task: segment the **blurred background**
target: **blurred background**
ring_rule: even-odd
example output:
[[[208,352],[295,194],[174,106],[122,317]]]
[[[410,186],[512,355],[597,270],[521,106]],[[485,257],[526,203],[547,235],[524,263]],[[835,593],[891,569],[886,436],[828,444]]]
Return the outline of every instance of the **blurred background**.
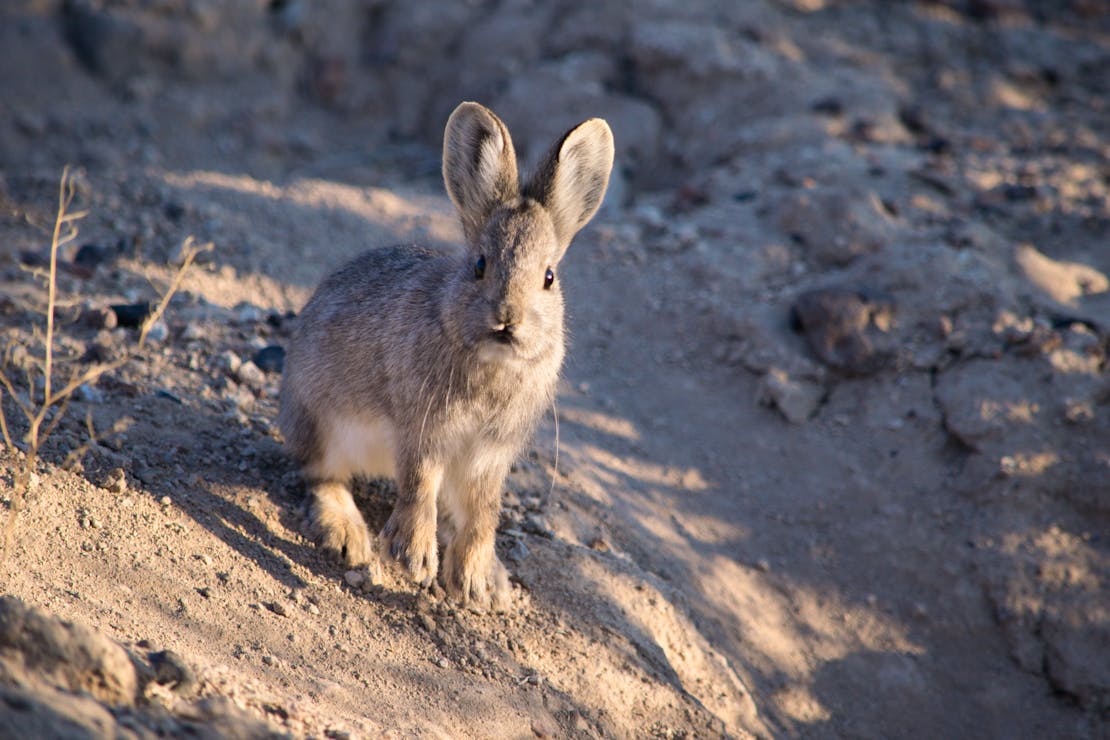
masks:
[[[590,116],[609,120],[618,152],[605,207],[562,265],[574,337],[560,399],[562,477],[549,497],[554,430],[549,419],[508,493],[501,547],[536,603],[505,630],[525,649],[475,658],[473,638],[505,643],[494,622],[427,637],[406,621],[414,604],[364,598],[356,640],[383,650],[382,620],[408,625],[394,681],[442,701],[425,719],[448,735],[475,731],[458,720],[458,692],[494,708],[487,734],[638,736],[1105,737],[1110,703],[1110,374],[1110,4],[1104,0],[399,1],[393,0],[8,0],[0,6],[0,289],[13,295],[44,257],[62,165],[77,167],[83,236],[64,250],[61,286],[87,316],[113,303],[149,300],[179,264],[185,235],[216,243],[169,311],[159,349],[77,404],[72,439],[87,406],[106,430],[127,414],[137,426],[86,462],[87,501],[106,522],[120,515],[102,476],[120,468],[152,509],[167,494],[220,546],[211,556],[316,587],[336,580],[286,516],[288,474],[272,426],[279,374],[256,353],[285,341],[292,317],[324,274],[365,247],[392,241],[458,242],[439,174],[443,123],[460,100],[482,101],[507,123],[526,169],[561,132]],[[55,588],[59,568],[151,587],[106,565],[46,563],[77,531],[29,547],[20,594],[47,593],[52,609],[138,639],[142,628]],[[318,706],[357,725],[372,692],[384,726],[423,728],[395,687],[344,678],[345,699],[327,694]],[[130,340],[122,328],[76,321],[72,347],[110,354]],[[217,665],[240,647],[186,630],[178,645]],[[471,678],[433,678],[404,668],[434,648]],[[0,316],[20,342],[32,337],[33,311],[0,298]],[[281,719],[259,700],[247,705],[293,732],[323,731],[328,723],[310,712]],[[263,648],[290,666],[312,664],[279,628]],[[245,661],[241,674],[273,681],[277,668]],[[145,620],[175,631],[150,594]],[[269,585],[262,577],[241,587],[244,604]],[[546,655],[551,633],[570,644],[564,656]],[[226,504],[231,531],[204,518]],[[293,675],[291,695],[312,685],[311,671]],[[530,685],[509,674],[527,669],[548,676]],[[231,451],[245,438],[256,451],[244,462]],[[261,621],[257,610],[239,609],[231,623]],[[329,590],[324,608],[354,609]],[[40,508],[43,532],[63,528]],[[178,586],[167,565],[162,590]]]

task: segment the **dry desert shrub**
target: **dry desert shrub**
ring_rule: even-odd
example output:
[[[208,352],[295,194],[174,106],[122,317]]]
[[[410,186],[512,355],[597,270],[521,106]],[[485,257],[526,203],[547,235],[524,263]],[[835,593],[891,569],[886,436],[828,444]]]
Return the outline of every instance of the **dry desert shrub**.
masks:
[[[57,209],[51,237],[48,268],[25,267],[32,279],[42,280],[46,291],[46,304],[35,309],[44,319],[32,328],[30,342],[24,342],[18,334],[9,335],[0,352],[0,437],[6,449],[23,451],[12,473],[12,491],[10,495],[0,565],[6,564],[20,511],[24,508],[37,480],[35,472],[39,451],[63,418],[74,394],[81,386],[94,384],[101,376],[126,364],[144,344],[152,326],[161,319],[169,303],[198,254],[211,248],[212,244],[197,245],[191,236],[185,241],[181,266],[141,325],[137,342],[127,351],[107,362],[90,363],[71,358],[58,358],[55,343],[55,313],[59,303],[57,284],[58,255],[60,248],[76,239],[78,232],[77,224],[88,212],[71,210],[77,190],[73,174],[67,165],[60,178]],[[13,428],[5,409],[15,407],[27,428],[18,446],[13,438]],[[95,435],[90,418],[87,422],[90,439]],[[6,408],[2,402],[11,400]]]

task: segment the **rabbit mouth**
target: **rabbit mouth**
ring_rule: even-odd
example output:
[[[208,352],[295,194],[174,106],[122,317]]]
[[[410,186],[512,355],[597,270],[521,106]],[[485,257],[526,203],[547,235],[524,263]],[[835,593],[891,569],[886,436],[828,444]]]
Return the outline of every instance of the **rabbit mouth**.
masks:
[[[509,331],[493,331],[485,335],[484,340],[480,342],[478,353],[480,360],[487,363],[503,363],[521,359],[521,347],[520,340]]]
[[[493,341],[497,343],[509,346],[516,344],[517,340],[513,333],[510,329],[493,330],[490,336]]]

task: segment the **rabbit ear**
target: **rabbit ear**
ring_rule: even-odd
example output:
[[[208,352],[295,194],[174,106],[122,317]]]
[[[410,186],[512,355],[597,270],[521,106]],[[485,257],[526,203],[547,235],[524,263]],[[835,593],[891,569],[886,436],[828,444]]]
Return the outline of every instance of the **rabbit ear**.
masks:
[[[443,176],[447,192],[460,214],[467,243],[474,244],[490,215],[497,206],[515,200],[519,195],[516,156],[508,130],[498,117],[485,107],[473,102],[463,102],[451,114],[445,129],[443,153]]]
[[[524,195],[541,203],[550,213],[561,250],[565,250],[574,236],[592,217],[600,206],[606,191],[614,157],[613,134],[603,119],[595,118],[586,121],[567,132],[552,148],[544,158],[525,188]]]

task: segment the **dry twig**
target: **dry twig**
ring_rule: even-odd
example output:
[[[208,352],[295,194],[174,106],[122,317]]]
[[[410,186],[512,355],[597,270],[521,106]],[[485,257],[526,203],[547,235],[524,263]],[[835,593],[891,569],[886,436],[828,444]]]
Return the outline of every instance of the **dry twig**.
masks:
[[[65,415],[73,394],[83,385],[93,384],[103,375],[124,365],[134,355],[134,349],[109,362],[74,368],[59,389],[54,383],[55,361],[55,312],[58,305],[57,288],[57,261],[60,248],[75,239],[78,233],[76,222],[87,215],[87,211],[68,212],[76,193],[76,185],[67,165],[61,176],[57,211],[51,239],[49,269],[45,276],[47,287],[45,335],[35,326],[32,337],[42,343],[43,355],[41,360],[25,350],[8,345],[0,362],[0,404],[6,393],[26,421],[28,429],[25,435],[26,449],[14,473],[13,487],[0,562],[0,568],[7,563],[17,518],[32,490],[39,451]],[[143,322],[135,349],[142,348],[150,329],[161,317],[198,254],[212,248],[212,243],[197,247],[191,236],[185,241],[183,263],[154,309]],[[7,449],[16,450],[9,423],[0,405],[0,434]],[[11,365],[22,371],[26,382],[26,398],[17,392],[16,381],[19,377],[5,372]],[[41,401],[37,402],[38,394],[41,377]],[[90,417],[86,424],[92,429]]]

